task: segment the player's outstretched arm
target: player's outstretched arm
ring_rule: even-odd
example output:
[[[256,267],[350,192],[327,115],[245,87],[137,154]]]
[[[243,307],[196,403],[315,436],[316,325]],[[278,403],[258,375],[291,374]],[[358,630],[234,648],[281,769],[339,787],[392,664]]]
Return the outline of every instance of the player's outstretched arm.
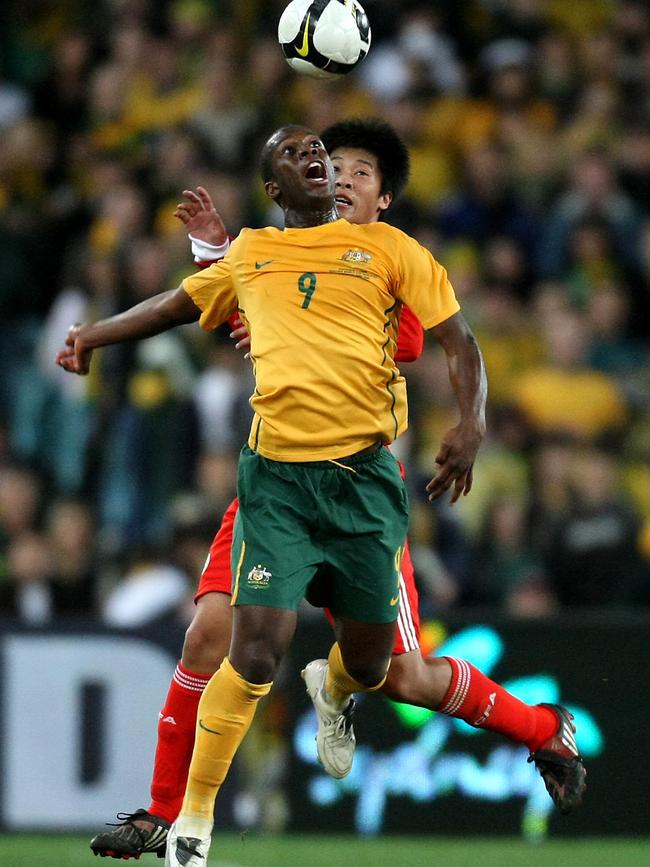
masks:
[[[485,408],[487,396],[487,380],[483,359],[475,338],[461,313],[457,313],[433,329],[432,332],[443,348],[446,354],[450,379],[458,402],[461,422],[445,434],[435,460],[438,468],[436,474],[426,487],[430,500],[435,499],[453,486],[451,504],[455,503],[461,495],[468,495],[472,486],[474,461],[485,432]]]
[[[186,201],[177,205],[174,215],[184,223],[191,241],[194,258],[200,267],[204,267],[223,258],[229,246],[230,239],[220,214],[217,211],[210,195],[204,187],[198,185],[195,190],[183,190]],[[229,336],[236,341],[235,348],[245,350],[245,357],[250,358],[250,337],[247,330],[237,313],[228,320],[232,330]]]
[[[179,287],[152,297],[117,315],[89,324],[76,324],[70,327],[65,343],[65,347],[55,357],[55,363],[68,372],[84,375],[89,372],[93,350],[99,347],[149,337],[179,325],[197,321],[201,312],[183,288]]]

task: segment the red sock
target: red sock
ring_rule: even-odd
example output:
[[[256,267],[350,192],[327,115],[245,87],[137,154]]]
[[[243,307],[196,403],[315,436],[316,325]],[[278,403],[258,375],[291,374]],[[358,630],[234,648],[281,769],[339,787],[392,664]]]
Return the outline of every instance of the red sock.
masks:
[[[461,719],[473,726],[483,728],[503,735],[513,741],[525,744],[532,753],[557,732],[558,718],[549,708],[537,705],[531,706],[522,702],[465,660],[445,657],[451,665],[452,675],[450,686],[439,707],[439,712]]]
[[[171,822],[175,821],[182,805],[194,743],[197,711],[199,702],[211,675],[198,674],[185,669],[179,661],[173,676],[164,706],[159,715],[158,735],[151,788],[152,801],[148,811]]]

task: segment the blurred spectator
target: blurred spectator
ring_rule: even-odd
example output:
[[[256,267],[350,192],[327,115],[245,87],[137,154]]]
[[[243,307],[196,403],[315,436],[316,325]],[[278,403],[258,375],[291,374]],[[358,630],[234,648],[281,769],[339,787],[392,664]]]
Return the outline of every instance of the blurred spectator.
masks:
[[[287,84],[291,76],[290,70],[277,48],[277,41],[274,34],[259,37],[251,46],[251,54],[247,79],[241,82],[245,103],[253,108],[256,127],[263,136],[263,130],[271,128],[276,118],[283,116],[286,111],[286,106],[283,101],[283,95],[287,89]]]
[[[0,357],[11,386],[13,372],[32,345],[34,331],[49,299],[45,288],[49,281],[58,277],[62,251],[56,248],[57,228],[48,211],[48,178],[55,152],[52,130],[39,119],[26,116],[3,132],[0,150],[0,282],[0,335]]]
[[[527,293],[529,275],[526,265],[525,257],[522,250],[511,237],[506,236],[500,237],[494,236],[486,246],[484,256],[484,271],[483,278],[488,287],[492,287],[523,299]]]
[[[10,464],[0,467],[0,551],[4,551],[7,545],[21,534],[36,529],[40,520],[43,505],[42,498],[43,489],[41,480],[36,473],[25,467]]]
[[[250,140],[257,128],[257,117],[253,108],[242,101],[239,94],[239,81],[232,55],[224,54],[213,59],[207,68],[201,85],[202,95],[201,102],[189,120],[189,126],[201,139],[207,151],[210,161],[222,171],[240,171],[247,165]]]
[[[77,500],[69,499],[58,499],[50,505],[45,522],[46,536],[50,549],[50,564],[56,613],[94,613],[95,603],[95,588],[98,569],[96,554],[94,519],[89,506]]]
[[[537,61],[537,81],[539,92],[555,106],[560,122],[567,121],[572,117],[576,98],[579,91],[579,68],[575,62],[573,45],[568,33],[556,30],[546,30],[538,42]]]
[[[494,8],[493,21],[492,25],[496,35],[524,40],[532,44],[536,43],[544,31],[545,25],[542,5],[539,0],[505,0],[505,2],[493,3],[489,4]]]
[[[569,239],[570,261],[564,282],[570,302],[577,307],[584,307],[588,302],[592,293],[603,283],[618,279],[622,276],[615,254],[607,225],[601,219],[591,218],[576,224],[571,230]]]
[[[87,104],[86,98],[87,76],[92,58],[92,39],[89,33],[78,30],[64,34],[54,48],[48,73],[40,83],[35,92],[35,112],[55,123],[59,141],[59,149],[65,147],[65,142],[70,135],[85,128]]]
[[[0,130],[5,130],[28,114],[30,107],[30,98],[28,92],[22,87],[9,81],[3,80],[0,66]]]
[[[645,23],[644,39],[640,44],[639,52],[633,73],[630,77],[630,82],[626,112],[628,118],[634,123],[640,122],[646,126],[650,121],[650,40],[648,36],[650,29],[647,23],[647,13]]]
[[[180,331],[163,333],[133,346],[120,346],[122,364],[112,379],[119,376],[123,390],[122,400],[110,417],[103,433],[103,450],[98,473],[98,510],[100,524],[112,546],[130,546],[143,540],[163,542],[169,535],[168,507],[174,495],[190,484],[196,447],[196,419],[192,409],[191,395],[193,380],[192,365]],[[126,280],[133,302],[164,291],[168,264],[165,248],[152,238],[144,238],[130,246]]]
[[[12,540],[7,548],[6,573],[5,579],[0,585],[0,612],[6,615],[10,615],[29,625],[38,626],[51,622],[55,612],[52,584],[51,552],[44,535],[31,531],[25,531]]]
[[[615,81],[605,81],[597,80],[584,87],[579,97],[574,116],[568,124],[563,135],[563,146],[566,152],[571,155],[599,149],[611,149],[616,143],[620,134],[621,89]]]
[[[436,616],[452,607],[459,601],[460,593],[460,584],[446,568],[442,560],[437,553],[430,537],[427,544],[409,542],[412,560],[417,577],[417,584],[419,595],[419,605],[422,618]],[[427,518],[424,510],[419,509],[413,522]],[[415,537],[421,536],[416,530]]]
[[[623,392],[634,398],[639,389],[638,372],[644,371],[648,362],[648,348],[630,334],[630,303],[628,297],[619,284],[611,281],[600,285],[590,298],[587,310],[588,321],[591,333],[589,360],[592,367],[616,377]]]
[[[211,453],[236,450],[242,445],[241,432],[237,424],[237,404],[244,388],[246,399],[250,393],[249,362],[229,344],[216,343],[210,352],[204,369],[197,378],[194,390],[195,399],[200,429],[201,447],[203,451]]]
[[[138,55],[139,63],[131,73],[124,107],[123,122],[126,127],[140,133],[162,130],[188,121],[200,104],[201,96],[199,82],[183,74],[184,70],[179,58],[179,47],[172,39],[149,32],[144,38],[143,51]]]
[[[57,490],[67,493],[81,492],[84,480],[86,467],[86,452],[90,431],[90,419],[88,397],[88,381],[66,376],[52,364],[52,359],[61,343],[61,337],[72,323],[83,320],[89,310],[89,299],[81,288],[71,286],[64,289],[54,301],[36,342],[33,362],[21,370],[15,400],[11,412],[11,441],[14,452],[22,459],[36,464],[53,479]]]
[[[172,525],[172,547],[174,560],[183,572],[189,576],[191,580],[198,579],[205,565],[208,552],[216,531],[220,524],[222,514],[211,509],[194,492],[178,495],[172,504],[170,518]]]
[[[521,301],[510,291],[497,285],[481,295],[477,306],[475,331],[483,353],[490,385],[491,400],[495,407],[511,402],[514,384],[521,375],[543,363],[544,349],[539,333],[534,327]]]
[[[529,542],[526,517],[527,513],[525,499],[497,499],[485,516],[484,527],[475,552],[476,565],[473,571],[473,579],[465,594],[464,601],[470,604],[494,605],[522,616],[535,616],[546,615],[555,609],[555,597],[549,589],[541,559]]]
[[[646,38],[650,32],[650,11],[644,0],[620,0],[614,11],[614,27],[622,55],[622,62],[619,71],[624,82],[627,83],[636,80],[639,73],[639,66]]]
[[[454,46],[441,30],[439,21],[429,5],[423,3],[399,19],[397,32],[394,38],[374,47],[361,69],[362,81],[375,96],[385,101],[395,101],[405,96],[430,96],[441,91],[460,92],[464,84],[463,70],[455,55]]]
[[[578,454],[573,466],[573,483],[572,498],[566,509],[558,514],[556,525],[543,554],[551,584],[562,605],[581,606],[632,604],[637,598],[647,583],[647,567],[640,555],[640,521],[630,504],[622,495],[615,458],[606,451],[595,449]]]
[[[600,220],[612,237],[612,248],[623,268],[634,273],[639,267],[639,246],[640,214],[635,204],[618,185],[611,160],[598,153],[587,153],[578,158],[571,172],[571,188],[559,197],[545,223],[537,251],[537,269],[542,276],[552,278],[563,277],[570,268],[570,239],[572,230],[587,219]]]
[[[190,578],[172,563],[162,548],[141,547],[139,551],[132,554],[130,561],[123,575],[117,584],[107,595],[101,607],[101,618],[107,625],[122,628],[134,628],[174,615],[185,599],[190,583],[196,580],[194,576]]]
[[[488,44],[481,53],[479,60],[489,73],[487,80],[497,128],[502,119],[518,114],[531,129],[552,129],[555,125],[555,112],[551,103],[538,97],[535,91],[532,66],[533,56],[531,45],[524,40],[513,38],[504,38]]]
[[[547,359],[545,364],[522,374],[513,389],[513,398],[536,433],[561,432],[588,439],[610,432],[621,431],[627,419],[627,407],[615,380],[604,373],[588,368],[589,336],[584,321],[575,311],[559,311],[542,323],[547,351]]]
[[[112,253],[123,254],[133,241],[138,239],[145,232],[147,213],[147,202],[144,192],[138,188],[134,182],[126,177],[110,184],[102,193],[97,203],[96,214],[89,231],[89,245],[95,253],[107,255]]]
[[[54,617],[93,613],[95,566],[92,516],[87,506],[71,501],[58,501],[52,504],[46,517],[44,532],[38,529],[40,505],[39,490],[29,473],[14,471],[6,473],[0,481],[0,514],[3,518],[3,537],[0,555],[0,612],[15,616],[27,623],[34,625],[50,622]],[[13,505],[10,517],[3,509],[7,497]]]
[[[572,436],[560,433],[545,434],[539,441],[533,455],[531,473],[531,485],[529,493],[527,510],[528,536],[530,543],[539,556],[542,551],[547,549],[552,532],[559,521],[559,516],[569,508],[572,488],[572,468],[576,451],[576,446]]]
[[[519,246],[526,256],[531,255],[538,228],[535,214],[522,203],[515,193],[508,175],[508,156],[498,147],[488,145],[471,151],[465,158],[463,183],[456,193],[441,203],[438,212],[438,226],[443,238],[451,239],[460,237],[471,239],[481,250],[491,238],[507,236]]]
[[[239,449],[219,452],[203,451],[197,461],[195,483],[197,493],[205,513],[211,515],[216,519],[215,532],[218,527],[222,515],[234,497],[236,492],[237,466]]]
[[[617,168],[622,188],[645,211],[646,216],[650,209],[650,122],[645,127],[635,122],[627,129],[622,132],[616,147],[617,161]]]
[[[455,508],[473,546],[477,545],[485,529],[487,516],[491,514],[497,503],[509,501],[520,501],[526,497],[531,483],[531,469],[529,463],[530,431],[522,413],[512,406],[504,404],[492,408],[489,415],[488,433],[476,461],[472,495],[459,502]],[[472,573],[478,564],[471,566]]]

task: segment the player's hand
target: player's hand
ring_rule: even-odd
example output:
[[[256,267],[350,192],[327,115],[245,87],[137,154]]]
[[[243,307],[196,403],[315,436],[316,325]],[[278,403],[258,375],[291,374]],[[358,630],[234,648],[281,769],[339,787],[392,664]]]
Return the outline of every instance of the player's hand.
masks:
[[[250,336],[245,325],[239,319],[234,322],[234,329],[229,335],[231,339],[236,340],[235,347],[236,350],[245,349],[245,358],[250,358]]]
[[[223,221],[220,215],[216,210],[210,195],[204,187],[198,185],[196,190],[183,190],[183,196],[188,200],[178,204],[173,214],[183,222],[189,234],[200,240],[215,246],[221,246],[226,242],[228,235]]]
[[[459,425],[449,430],[443,438],[441,446],[435,460],[438,470],[426,487],[430,502],[436,499],[448,490],[453,487],[450,505],[454,504],[460,498],[461,494],[466,496],[471,491],[473,480],[473,465],[484,433],[477,425],[471,424]]]
[[[69,328],[65,343],[66,345],[64,349],[57,353],[55,357],[55,363],[62,367],[66,371],[80,375],[84,375],[88,374],[93,350],[88,348],[84,345],[83,334],[83,325],[78,323],[73,325]]]

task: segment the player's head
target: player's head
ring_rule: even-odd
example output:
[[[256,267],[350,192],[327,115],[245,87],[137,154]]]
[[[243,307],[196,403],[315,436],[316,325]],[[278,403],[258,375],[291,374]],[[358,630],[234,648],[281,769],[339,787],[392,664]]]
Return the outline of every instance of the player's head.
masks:
[[[261,173],[267,195],[285,210],[303,211],[334,208],[334,174],[331,162],[320,137],[305,126],[290,125],[281,128],[272,134],[263,147],[260,160]]]
[[[373,118],[354,118],[335,123],[322,132],[322,139],[334,166],[337,186],[336,201],[340,215],[351,222],[360,223],[373,222],[382,218],[387,210],[403,191],[409,176],[409,157],[407,148],[393,127],[381,119]]]

